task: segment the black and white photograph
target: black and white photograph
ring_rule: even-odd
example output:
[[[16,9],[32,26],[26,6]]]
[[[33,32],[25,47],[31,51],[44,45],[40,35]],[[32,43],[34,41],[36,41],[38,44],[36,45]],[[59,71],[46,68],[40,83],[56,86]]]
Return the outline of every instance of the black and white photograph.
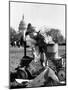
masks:
[[[65,86],[66,84],[66,4],[48,3],[33,2],[17,1],[9,1],[9,85],[10,89],[27,88],[46,87],[61,86]]]

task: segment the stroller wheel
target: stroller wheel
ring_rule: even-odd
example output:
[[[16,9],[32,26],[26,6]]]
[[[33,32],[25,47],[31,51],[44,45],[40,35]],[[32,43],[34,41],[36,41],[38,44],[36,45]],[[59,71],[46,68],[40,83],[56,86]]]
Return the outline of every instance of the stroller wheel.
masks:
[[[28,77],[27,72],[24,70],[19,70],[17,73],[17,78],[20,79],[27,79]]]
[[[58,77],[60,81],[65,81],[65,71],[64,70],[60,70],[58,73]]]

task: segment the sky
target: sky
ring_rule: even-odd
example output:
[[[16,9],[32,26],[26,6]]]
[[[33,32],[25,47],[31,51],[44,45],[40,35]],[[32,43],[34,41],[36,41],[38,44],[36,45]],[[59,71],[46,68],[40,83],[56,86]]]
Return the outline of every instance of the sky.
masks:
[[[10,26],[13,27],[17,32],[18,30],[19,24],[22,19],[23,14],[24,15],[24,19],[27,26],[28,23],[30,23],[34,26],[38,28],[44,26],[51,28],[59,29],[65,38],[65,6],[63,5],[56,5],[52,4],[54,5],[50,4],[42,4],[28,3],[22,3],[10,2]]]

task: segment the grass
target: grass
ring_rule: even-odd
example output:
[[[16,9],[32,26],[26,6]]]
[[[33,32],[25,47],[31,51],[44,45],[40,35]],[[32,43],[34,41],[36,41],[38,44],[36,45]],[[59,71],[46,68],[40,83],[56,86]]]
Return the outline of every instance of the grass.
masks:
[[[21,60],[21,59],[24,55],[24,50],[21,46],[21,48],[14,47],[16,48],[12,47],[14,48],[10,47],[9,53],[10,57],[9,59],[10,67],[9,65],[10,71],[14,72],[16,67],[18,66]],[[65,46],[59,46],[59,56],[63,56],[65,53]],[[31,50],[28,50],[27,48],[27,55],[30,56],[32,55]]]
[[[9,62],[10,66],[9,67],[11,72],[14,72],[16,67],[18,66],[21,60],[21,59],[24,55],[24,49],[23,48],[19,48],[15,47],[16,48],[12,47],[14,48],[10,47],[9,53],[10,57],[9,58]],[[32,54],[30,50],[27,50],[27,55],[30,56],[32,55],[30,54]]]
[[[9,65],[10,63],[9,68],[10,72],[15,72],[15,68],[19,66],[18,65],[20,64],[21,59],[24,55],[24,50],[21,46],[21,48],[16,47],[14,48],[15,47],[10,47],[9,52],[10,57],[9,58]],[[64,56],[65,54],[65,46],[59,46],[59,56]],[[32,56],[32,54],[31,50],[27,49],[27,54],[28,56]],[[14,83],[10,83],[13,84],[14,86]],[[65,58],[64,59],[65,61]]]

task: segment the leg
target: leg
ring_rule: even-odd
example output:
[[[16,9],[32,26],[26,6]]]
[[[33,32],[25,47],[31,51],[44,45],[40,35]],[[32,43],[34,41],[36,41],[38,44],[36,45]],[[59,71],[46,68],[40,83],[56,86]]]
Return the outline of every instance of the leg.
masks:
[[[30,82],[27,84],[27,87],[36,87],[44,85],[44,82],[48,79],[44,77],[45,73],[47,77],[48,71],[48,69],[46,69],[42,72],[35,78]]]
[[[59,83],[59,80],[54,71],[50,68],[49,67],[49,71],[48,76],[52,78],[56,83]]]

